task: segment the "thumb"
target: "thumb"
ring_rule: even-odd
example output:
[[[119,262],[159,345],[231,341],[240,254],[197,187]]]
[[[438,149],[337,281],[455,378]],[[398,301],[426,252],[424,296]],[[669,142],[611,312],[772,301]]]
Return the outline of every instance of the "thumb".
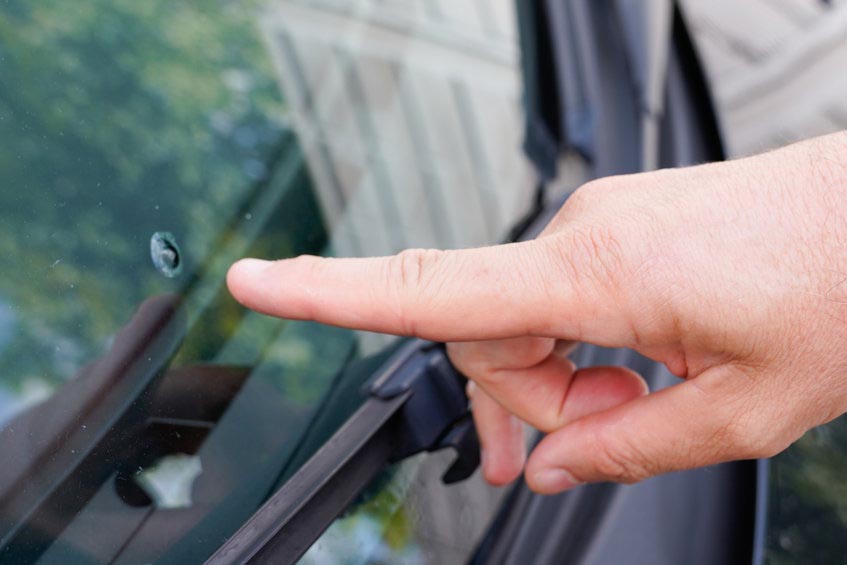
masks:
[[[249,308],[280,317],[312,320],[338,326],[446,341],[480,340],[532,335],[594,342],[603,345],[623,345],[631,333],[631,326],[616,306],[618,302],[607,289],[626,287],[612,282],[621,276],[608,266],[616,263],[601,256],[608,251],[601,245],[589,244],[567,231],[531,241],[484,248],[450,251],[408,250],[391,257],[356,259],[322,258],[307,256],[273,262],[246,259],[232,266],[226,279],[234,297]],[[622,252],[617,245],[612,253],[618,258]],[[601,275],[596,272],[600,265],[607,271]]]
[[[632,483],[663,473],[715,464],[731,460],[768,457],[782,450],[789,442],[779,440],[779,415],[751,412],[750,407],[766,405],[754,401],[750,388],[741,386],[735,368],[716,367],[692,379],[605,411],[584,417],[546,436],[534,450],[526,465],[525,476],[530,487],[541,494],[553,494],[582,483],[605,481]]]

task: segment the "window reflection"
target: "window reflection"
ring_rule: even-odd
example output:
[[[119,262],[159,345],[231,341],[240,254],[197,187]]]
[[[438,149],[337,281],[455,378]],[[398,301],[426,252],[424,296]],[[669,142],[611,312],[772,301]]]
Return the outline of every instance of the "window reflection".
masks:
[[[300,560],[301,565],[324,563],[359,564],[364,563],[464,563],[470,560],[508,489],[495,489],[485,484],[479,472],[466,481],[448,486],[442,484],[441,476],[454,457],[450,451],[418,456],[395,466],[379,477],[350,509],[328,529]]]
[[[379,255],[410,246],[464,247],[497,241],[527,209],[535,178],[522,156],[517,57],[509,2],[357,2],[277,0],[196,3],[84,0],[69,11],[63,3],[10,0],[0,8],[0,55],[8,81],[0,82],[0,307],[0,446],[16,463],[0,468],[0,538],[7,540],[0,558],[24,562],[199,561],[220,545],[332,430],[314,431],[318,423],[334,426],[362,400],[351,367],[366,354],[383,349],[391,338],[300,322],[283,322],[243,310],[229,296],[223,283],[227,266],[240,256],[287,257],[299,254]],[[189,497],[161,506],[135,487],[137,475],[172,460],[193,462]],[[320,417],[325,399],[340,390],[346,402],[335,419]],[[179,473],[156,484],[162,493],[181,480]]]

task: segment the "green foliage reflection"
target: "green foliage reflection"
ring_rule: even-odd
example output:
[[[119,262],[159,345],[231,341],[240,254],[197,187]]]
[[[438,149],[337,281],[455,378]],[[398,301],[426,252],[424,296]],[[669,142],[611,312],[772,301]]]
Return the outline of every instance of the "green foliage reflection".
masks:
[[[768,518],[767,562],[775,564],[802,563],[843,563],[847,550],[847,536],[843,535],[847,527],[847,483],[844,479],[844,471],[847,467],[847,420],[842,417],[832,422],[807,432],[797,443],[771,460],[770,487]]]
[[[191,270],[203,262],[218,234],[249,186],[268,176],[267,158],[284,133],[281,118],[283,107],[255,22],[254,6],[250,2],[91,0],[77,2],[8,0],[0,6],[0,143],[0,308],[12,313],[2,318],[13,325],[12,337],[0,351],[2,387],[17,393],[27,380],[54,385],[72,376],[83,362],[102,353],[115,330],[129,318],[136,305],[152,294],[180,289],[186,280],[167,281],[151,267],[148,249],[150,234],[163,229],[175,232]]]

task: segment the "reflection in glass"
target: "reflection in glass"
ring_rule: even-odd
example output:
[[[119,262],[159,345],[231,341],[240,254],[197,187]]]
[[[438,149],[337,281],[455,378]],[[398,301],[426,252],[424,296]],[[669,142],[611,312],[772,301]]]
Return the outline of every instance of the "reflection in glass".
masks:
[[[497,241],[526,209],[535,180],[521,156],[517,63],[508,2],[499,2],[483,19],[471,4],[402,3],[362,2],[353,10],[333,1],[247,0],[233,2],[85,0],[68,9],[67,2],[9,0],[0,9],[0,139],[0,445],[9,462],[0,467],[0,559],[21,562],[196,562],[213,552],[360,402],[358,360],[385,347],[391,339],[301,322],[284,322],[246,311],[230,298],[223,283],[227,266],[240,256],[288,257],[300,254],[377,255],[412,246],[464,247]],[[137,478],[171,460],[199,463],[170,481],[186,487],[171,501],[138,488]],[[342,390],[344,402],[330,418],[322,414],[327,398]],[[403,530],[394,513],[379,512],[376,521]]]
[[[844,471],[847,467],[847,420],[842,417],[832,422],[811,430],[787,450],[770,461],[770,490],[768,504],[768,530],[766,562],[776,564],[799,563],[841,563],[847,553],[847,482]]]
[[[442,484],[441,476],[452,461],[453,455],[450,451],[416,457],[396,465],[378,477],[341,518],[331,526],[300,560],[301,565],[324,563],[358,564],[363,563],[465,563],[470,561],[506,491],[490,488],[478,473],[466,481],[448,486]]]

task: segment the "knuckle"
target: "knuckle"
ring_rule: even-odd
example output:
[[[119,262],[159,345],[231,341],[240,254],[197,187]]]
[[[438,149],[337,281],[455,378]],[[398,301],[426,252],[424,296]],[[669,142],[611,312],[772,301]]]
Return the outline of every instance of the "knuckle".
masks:
[[[394,273],[401,286],[410,291],[418,291],[423,286],[433,267],[439,261],[442,251],[431,249],[408,249],[401,252],[392,258],[393,268]]]
[[[734,409],[723,420],[714,436],[714,449],[718,455],[715,459],[720,460],[753,459],[770,457],[783,450],[787,445],[780,439],[784,436],[780,431],[780,426],[775,426],[770,418],[763,417],[762,411],[749,407],[742,409]]]
[[[620,183],[617,177],[604,177],[598,179],[592,180],[582,185],[573,192],[567,199],[563,207],[564,213],[571,217],[576,217],[590,212],[596,209],[603,209],[607,197],[617,192],[620,188]]]
[[[646,464],[644,458],[636,447],[622,435],[617,434],[613,428],[605,427],[596,432],[593,443],[595,447],[594,456],[594,470],[599,476],[611,481],[621,483],[633,483],[645,479],[653,474]]]
[[[782,441],[777,438],[770,438],[760,444],[757,448],[750,452],[747,458],[756,459],[763,459],[770,458],[775,456],[787,448],[790,442],[786,442]]]
[[[708,406],[708,415],[699,420],[699,429],[693,437],[699,438],[690,445],[692,453],[691,461],[699,465],[711,464],[734,460],[768,457],[782,450],[787,445],[782,440],[790,436],[790,419],[780,413],[786,406],[776,407],[773,402],[773,396],[768,387],[762,387],[756,369],[742,365],[734,365],[712,375],[719,375],[718,379],[696,378],[689,382],[705,395],[702,400],[704,406]]]
[[[718,425],[711,437],[707,450],[715,455],[716,460],[753,458],[759,446],[759,442],[755,434],[737,419],[732,419]]]
[[[477,355],[470,355],[462,359],[459,363],[453,362],[463,375],[483,386],[487,386],[496,385],[502,382],[502,378],[503,372],[498,370],[491,364],[487,358]]]
[[[605,286],[620,278],[625,262],[623,247],[620,236],[613,227],[597,224],[587,224],[583,225],[574,225],[571,229],[564,232],[558,242],[560,249],[560,259],[572,278],[576,280],[583,280],[588,276],[593,283],[598,283]]]
[[[475,352],[472,344],[468,343],[447,343],[447,350],[448,358],[459,372],[470,380],[469,385],[475,381],[483,380],[486,369],[485,360]]]
[[[495,384],[501,380],[497,377],[500,373],[492,363],[489,355],[484,354],[485,345],[478,342],[463,342],[459,343],[448,343],[447,348],[447,353],[450,360],[459,372],[472,382],[476,381],[482,385]]]
[[[730,459],[752,459],[769,457],[781,451],[777,446],[777,442],[763,426],[745,424],[735,422],[726,427],[726,443],[730,445],[732,449]]]
[[[393,289],[393,296],[385,297],[394,304],[395,315],[401,327],[406,335],[417,335],[417,323],[414,316],[410,314],[407,304],[418,303],[426,298],[425,294],[433,279],[436,267],[440,262],[444,252],[432,249],[407,249],[389,259],[385,275],[387,279],[386,288]]]
[[[460,372],[466,376],[469,376],[467,370],[471,365],[473,357],[472,351],[469,351],[469,342],[448,342],[446,345],[446,351],[448,358],[451,362]]]

